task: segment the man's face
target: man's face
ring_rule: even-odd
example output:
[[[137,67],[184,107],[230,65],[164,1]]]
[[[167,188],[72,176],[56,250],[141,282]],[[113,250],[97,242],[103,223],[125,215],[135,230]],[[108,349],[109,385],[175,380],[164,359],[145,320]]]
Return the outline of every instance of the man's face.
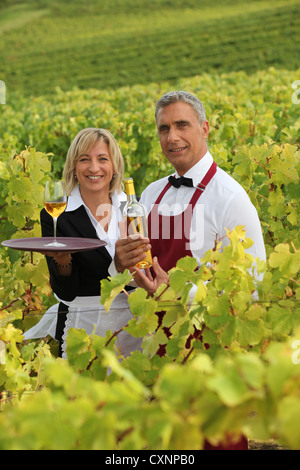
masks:
[[[204,156],[207,151],[207,145],[206,141],[209,131],[209,125],[207,121],[200,124],[197,116],[192,106],[184,102],[176,102],[160,109],[157,118],[157,124],[158,134],[162,150],[166,157],[177,171],[180,176],[187,172],[193,166]]]

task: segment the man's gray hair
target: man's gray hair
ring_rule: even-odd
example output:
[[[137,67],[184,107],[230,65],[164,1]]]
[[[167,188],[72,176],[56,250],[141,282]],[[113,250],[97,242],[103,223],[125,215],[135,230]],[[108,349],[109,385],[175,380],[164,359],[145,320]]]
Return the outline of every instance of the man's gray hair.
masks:
[[[188,92],[184,91],[172,91],[165,94],[156,102],[155,116],[156,122],[158,114],[161,108],[165,107],[173,103],[179,102],[183,102],[187,103],[192,106],[196,113],[201,125],[206,119],[206,114],[204,106],[200,100],[195,96]]]

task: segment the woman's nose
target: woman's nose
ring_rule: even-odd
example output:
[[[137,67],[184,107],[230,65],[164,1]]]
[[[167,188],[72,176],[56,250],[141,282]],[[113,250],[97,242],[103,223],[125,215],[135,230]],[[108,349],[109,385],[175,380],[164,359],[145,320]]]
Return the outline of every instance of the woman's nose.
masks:
[[[98,162],[98,161],[91,159],[89,163],[89,170],[92,172],[97,172],[99,167]]]

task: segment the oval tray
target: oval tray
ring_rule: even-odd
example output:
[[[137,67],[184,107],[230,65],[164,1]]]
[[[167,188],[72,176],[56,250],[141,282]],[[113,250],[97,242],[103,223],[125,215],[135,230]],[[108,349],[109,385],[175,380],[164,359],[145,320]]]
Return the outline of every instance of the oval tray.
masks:
[[[57,237],[56,239],[58,243],[64,244],[64,246],[44,246],[54,241],[54,237],[39,237],[37,238],[25,238],[6,240],[1,243],[4,247],[8,247],[14,249],[24,251],[42,252],[49,251],[87,251],[95,249],[106,245],[106,242],[99,239],[84,238],[76,237]]]

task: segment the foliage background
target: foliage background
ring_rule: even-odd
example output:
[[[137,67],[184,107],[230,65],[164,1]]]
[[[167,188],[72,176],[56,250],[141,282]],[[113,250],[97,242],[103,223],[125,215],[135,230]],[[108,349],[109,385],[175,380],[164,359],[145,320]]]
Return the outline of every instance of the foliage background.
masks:
[[[45,261],[41,255],[15,252],[0,247],[0,339],[5,346],[5,362],[0,365],[0,448],[5,449],[200,449],[206,438],[213,440],[224,439],[228,432],[267,439],[275,438],[292,448],[300,448],[299,417],[299,387],[300,375],[295,341],[299,339],[299,249],[299,135],[299,94],[293,86],[299,79],[299,1],[291,0],[273,2],[236,0],[209,1],[127,0],[58,2],[50,0],[2,0],[0,8],[0,79],[6,83],[6,105],[0,105],[0,239],[40,236],[39,216],[45,179],[50,175],[60,175],[69,143],[81,128],[91,126],[107,127],[117,137],[126,162],[126,176],[133,175],[139,195],[147,184],[172,170],[161,154],[155,129],[154,108],[156,99],[171,88],[187,89],[198,96],[205,104],[211,128],[209,146],[216,161],[245,187],[261,218],[268,258],[264,282],[258,285],[260,302],[252,300],[253,285],[247,271],[250,261],[245,254],[246,239],[239,243],[233,233],[231,246],[219,258],[215,251],[207,254],[206,263],[212,269],[200,271],[195,278],[192,260],[183,260],[173,274],[170,288],[147,300],[140,289],[130,299],[136,320],[127,328],[145,333],[144,354],[137,353],[119,364],[113,338],[88,337],[81,331],[74,331],[70,338],[68,362],[57,359],[55,342],[49,340],[23,343],[22,332],[36,322],[54,300],[49,287]],[[121,290],[125,279],[117,277],[104,285],[108,304],[116,291]],[[191,282],[197,286],[196,305],[190,306],[187,301]],[[166,312],[160,325],[156,324],[155,311]],[[155,352],[166,341],[166,354],[160,358]]]
[[[58,86],[64,91],[69,90],[76,86],[82,89],[95,88],[99,90],[137,84],[166,81],[174,83],[177,79],[212,72],[219,75],[226,72],[243,70],[250,73],[270,67],[294,69],[299,68],[299,38],[300,20],[298,0],[251,1],[241,0],[217,0],[213,2],[206,0],[153,0],[149,3],[145,0],[75,0],[71,2],[50,0],[31,0],[27,2],[15,0],[3,0],[1,4],[0,32],[1,36],[0,53],[0,75],[7,85],[7,92],[22,91],[25,96],[52,94]]]

